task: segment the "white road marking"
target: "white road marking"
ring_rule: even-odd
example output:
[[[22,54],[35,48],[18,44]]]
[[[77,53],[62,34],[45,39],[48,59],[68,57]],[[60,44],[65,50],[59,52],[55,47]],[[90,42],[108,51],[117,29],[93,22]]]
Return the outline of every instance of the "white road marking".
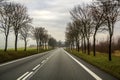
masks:
[[[92,76],[97,80],[103,80],[101,78],[89,69],[85,66],[72,56],[70,54],[64,50],[64,52],[76,62],[84,69]]]
[[[16,80],[20,80],[30,72],[27,72],[25,73]]]
[[[39,64],[32,69],[33,70],[35,70],[41,65]]]
[[[34,71],[34,73],[28,78],[30,79],[34,74],[38,72],[39,69],[41,69],[48,60],[47,61],[43,60],[42,62],[43,62],[40,67],[38,67],[38,69]],[[47,58],[49,59],[55,54],[52,54],[52,55]]]
[[[43,64],[46,60],[43,60],[41,63]]]
[[[23,80],[30,79],[42,66],[48,61],[44,60],[40,63],[42,63],[42,65],[39,64],[32,69],[32,70],[36,70],[33,72],[34,71],[30,72],[27,72],[17,79],[18,80]],[[53,54],[47,58],[47,60],[51,58],[53,55]]]
[[[29,76],[33,74],[33,72],[30,72],[29,74],[25,76],[22,80],[26,80]]]

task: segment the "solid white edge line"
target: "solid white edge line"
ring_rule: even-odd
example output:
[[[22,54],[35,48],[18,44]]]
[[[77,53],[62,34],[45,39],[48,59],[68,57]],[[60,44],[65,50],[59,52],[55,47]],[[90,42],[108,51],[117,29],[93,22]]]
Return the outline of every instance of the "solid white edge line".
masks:
[[[21,76],[18,78],[16,79],[19,80],[20,80],[30,72],[27,72],[25,73]]]
[[[33,70],[35,70],[41,65],[39,64],[32,69]]]
[[[64,52],[76,62],[84,69],[92,76],[97,80],[103,80],[101,78],[89,69],[85,66],[72,56],[70,54],[64,50]]]
[[[33,72],[30,72],[29,74],[25,76],[22,80],[26,80],[32,73],[33,75]]]

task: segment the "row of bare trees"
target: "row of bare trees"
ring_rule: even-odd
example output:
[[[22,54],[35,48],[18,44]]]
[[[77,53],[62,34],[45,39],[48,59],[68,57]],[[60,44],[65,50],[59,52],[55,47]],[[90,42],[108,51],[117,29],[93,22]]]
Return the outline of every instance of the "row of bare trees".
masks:
[[[55,48],[57,46],[57,42],[55,38],[54,38],[50,35],[49,35],[47,30],[45,28],[41,27],[35,27],[32,31],[33,38],[36,40],[37,48],[38,53],[41,49],[41,48],[46,49],[48,49],[50,47]]]
[[[46,48],[48,47],[47,42],[48,44],[49,36],[46,29],[42,27],[36,27],[33,31],[33,35],[36,41],[37,47],[37,51],[39,52],[41,48],[41,47]]]
[[[47,31],[46,29],[42,27],[38,27],[34,28],[32,25],[32,18],[30,18],[27,12],[27,8],[25,6],[18,3],[8,2],[1,2],[5,0],[0,0],[0,31],[4,34],[5,38],[5,46],[4,51],[7,51],[8,45],[8,38],[11,32],[13,32],[15,36],[15,51],[17,51],[18,39],[21,38],[19,39],[24,40],[25,46],[24,51],[26,51],[27,47],[27,43],[29,39],[30,38],[35,39],[37,43],[37,49],[39,52],[40,48],[41,47],[47,48],[49,39],[53,38],[49,36],[51,35],[48,35]],[[53,39],[55,40],[54,37]]]
[[[72,16],[72,22],[68,23],[68,27],[66,29],[66,42],[70,47],[71,49],[75,47],[74,46],[75,44],[77,49],[79,52],[80,46],[82,50],[85,54],[87,52],[89,56],[90,52],[90,38],[93,37],[93,49],[94,57],[96,54],[96,36],[98,32],[107,31],[109,34],[109,48],[108,46],[109,52],[109,61],[113,60],[111,58],[112,37],[113,37],[115,24],[119,19],[120,11],[120,7],[119,5],[120,1],[118,0],[94,0],[91,4],[87,5],[80,5],[73,7],[75,8],[71,10],[70,13]]]
[[[11,31],[13,31],[15,36],[15,51],[17,51],[18,36],[19,34],[28,29],[26,28],[28,27],[25,28],[26,25],[31,23],[32,20],[27,13],[27,8],[24,6],[18,3],[9,2],[5,2],[1,4],[2,6],[0,8],[0,27],[1,33],[2,31],[5,36],[5,47],[4,51],[7,51],[8,41],[8,37]],[[23,34],[20,35],[23,37]],[[29,29],[31,28],[27,28]]]

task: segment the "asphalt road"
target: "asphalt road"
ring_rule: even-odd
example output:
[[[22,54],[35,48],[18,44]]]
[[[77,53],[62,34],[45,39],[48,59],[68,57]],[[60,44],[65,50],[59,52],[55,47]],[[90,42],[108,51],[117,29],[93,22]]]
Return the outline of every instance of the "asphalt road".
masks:
[[[93,66],[78,58],[72,55],[71,55],[61,48],[60,48],[50,51],[39,54],[24,58],[9,62],[8,63],[0,64],[0,80],[117,80],[116,78],[101,70]]]

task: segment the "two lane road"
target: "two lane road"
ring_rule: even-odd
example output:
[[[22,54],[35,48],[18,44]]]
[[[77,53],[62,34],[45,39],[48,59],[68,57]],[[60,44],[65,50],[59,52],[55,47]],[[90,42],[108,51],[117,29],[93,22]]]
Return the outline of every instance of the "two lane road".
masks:
[[[3,64],[0,65],[0,80],[117,80],[117,79],[110,75],[102,71],[91,65],[76,57],[72,55],[71,55],[61,48],[60,48],[50,51],[35,55],[21,59],[7,63]]]

